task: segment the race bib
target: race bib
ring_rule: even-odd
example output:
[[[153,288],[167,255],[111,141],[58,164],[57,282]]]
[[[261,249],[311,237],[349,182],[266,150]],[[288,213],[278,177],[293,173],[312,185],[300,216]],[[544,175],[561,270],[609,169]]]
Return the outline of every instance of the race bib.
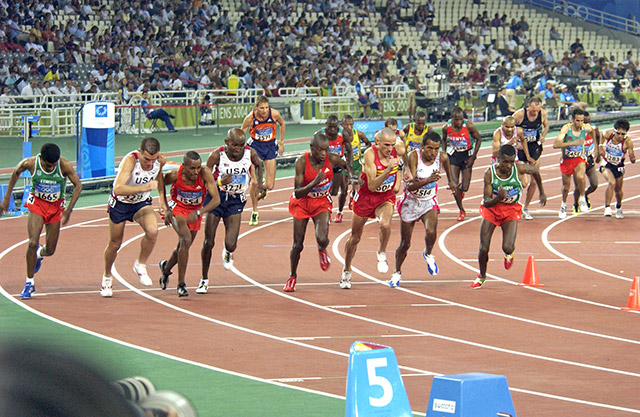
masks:
[[[378,188],[376,188],[375,192],[385,192],[391,190],[395,184],[396,174],[393,174],[388,176]]]
[[[54,202],[59,200],[61,194],[60,189],[60,185],[56,183],[57,184],[49,184],[37,183],[32,193],[38,198],[45,201],[50,202]]]
[[[432,182],[425,185],[417,190],[416,190],[412,192],[416,197],[421,198],[430,198],[435,196],[436,185],[437,183],[436,182]]]
[[[177,193],[175,197],[176,201],[184,205],[191,206],[196,206],[202,204],[203,195],[202,191],[189,191],[177,190]]]

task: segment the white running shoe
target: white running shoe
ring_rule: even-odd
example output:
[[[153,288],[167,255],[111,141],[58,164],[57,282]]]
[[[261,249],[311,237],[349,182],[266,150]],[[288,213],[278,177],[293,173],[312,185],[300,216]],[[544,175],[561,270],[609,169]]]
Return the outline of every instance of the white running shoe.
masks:
[[[100,291],[100,295],[103,297],[112,297],[112,278],[108,278],[103,276],[102,281],[102,283]]]
[[[610,206],[606,206],[604,210],[604,216],[609,217],[613,216],[612,215],[612,210]]]
[[[206,294],[208,290],[208,279],[201,279],[199,284],[195,292],[198,294]]]
[[[377,256],[377,268],[379,273],[387,273],[389,269],[389,267],[387,261],[386,253],[379,253],[378,251]]]
[[[397,271],[393,273],[389,282],[389,286],[393,288],[396,287],[400,286],[401,277],[401,273]]]
[[[226,250],[226,248],[224,248],[222,253],[223,263],[223,268],[226,270],[230,270],[233,265],[234,261],[233,257],[233,253]]]
[[[429,254],[427,255],[423,250],[423,257],[425,260],[427,264],[428,270],[431,275],[437,275],[439,271],[439,269],[435,261],[435,257],[433,255]]]
[[[579,203],[580,213],[584,213],[588,212],[589,208],[586,201],[583,199],[581,199]]]
[[[351,287],[351,271],[347,271],[343,270],[341,279],[340,284],[339,283],[341,289],[350,289]]]
[[[563,219],[567,217],[566,208],[566,206],[561,206],[560,211],[559,209],[558,217],[561,219]]]
[[[624,217],[624,215],[621,208],[617,208],[616,211],[616,218],[619,219],[623,219]]]
[[[151,286],[154,284],[149,276],[148,277],[146,265],[138,263],[137,260],[134,263],[133,270],[137,275],[138,273],[140,283],[145,286]]]
[[[532,220],[533,218],[529,212],[529,210],[527,209],[523,209],[522,218],[526,220]]]

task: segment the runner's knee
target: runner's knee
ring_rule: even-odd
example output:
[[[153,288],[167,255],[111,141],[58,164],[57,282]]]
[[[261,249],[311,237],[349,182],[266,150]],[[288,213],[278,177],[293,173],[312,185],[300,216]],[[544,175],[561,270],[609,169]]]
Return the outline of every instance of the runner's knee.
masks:
[[[300,242],[293,242],[291,252],[294,253],[301,253],[304,248],[304,244]]]

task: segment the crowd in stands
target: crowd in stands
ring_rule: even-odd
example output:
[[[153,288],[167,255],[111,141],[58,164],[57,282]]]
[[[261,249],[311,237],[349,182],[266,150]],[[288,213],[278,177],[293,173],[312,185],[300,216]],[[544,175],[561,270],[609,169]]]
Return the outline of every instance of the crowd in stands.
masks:
[[[461,16],[455,28],[438,28],[433,26],[434,9],[431,0],[419,4],[405,0],[389,0],[384,8],[376,9],[373,0],[354,0],[304,1],[304,13],[298,17],[292,13],[300,2],[291,0],[239,0],[241,17],[235,24],[216,0],[117,0],[105,2],[98,0],[0,0],[0,53],[6,53],[0,63],[1,105],[12,95],[67,94],[120,90],[120,99],[125,102],[132,93],[159,90],[247,88],[263,88],[270,96],[277,96],[280,87],[319,86],[354,86],[359,79],[368,91],[370,85],[417,84],[411,78],[422,62],[429,61],[432,74],[445,74],[449,81],[484,85],[494,73],[502,85],[514,74],[542,74],[549,80],[562,73],[580,74],[595,79],[630,78],[639,89],[638,62],[633,60],[631,51],[623,62],[585,50],[578,38],[564,51],[542,50],[536,40],[529,37],[529,25],[523,16],[518,18],[504,14],[491,17],[485,12],[474,17]],[[396,41],[394,34],[402,25],[412,25],[420,34],[421,49],[415,50]],[[496,25],[508,29],[512,35],[501,50],[496,40],[487,45],[480,40]],[[381,16],[375,28],[365,24],[364,16]],[[66,24],[58,26],[56,16],[67,15]],[[77,71],[78,63],[90,66],[84,74]],[[438,36],[437,48],[431,49],[426,45]],[[407,7],[414,12],[403,17],[401,11]],[[108,22],[103,32],[98,22]],[[354,47],[363,44],[367,46],[364,50]],[[551,37],[560,35],[553,29]]]

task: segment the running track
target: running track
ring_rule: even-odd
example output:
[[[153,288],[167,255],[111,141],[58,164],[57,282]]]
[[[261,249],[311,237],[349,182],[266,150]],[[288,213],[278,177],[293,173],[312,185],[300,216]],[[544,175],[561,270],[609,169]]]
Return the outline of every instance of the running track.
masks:
[[[292,189],[293,178],[280,178],[261,207],[260,226],[249,228],[244,220],[234,268],[229,272],[222,269],[220,256],[223,232],[218,233],[212,266],[210,294],[178,299],[175,291],[141,287],[131,270],[141,236],[139,227],[129,224],[116,265],[114,298],[102,299],[98,294],[102,265],[102,251],[108,235],[105,206],[74,210],[71,224],[63,230],[56,255],[46,261],[37,277],[38,294],[26,303],[16,298],[23,285],[26,217],[2,220],[0,270],[4,278],[0,290],[18,304],[79,327],[126,342],[223,369],[332,396],[344,396],[349,346],[357,339],[393,346],[413,410],[424,414],[433,375],[482,371],[507,376],[518,416],[627,416],[640,414],[640,349],[639,314],[619,311],[626,303],[633,275],[639,275],[637,231],[640,225],[640,166],[627,164],[623,220],[602,217],[605,181],[599,174],[600,188],[591,198],[593,211],[561,220],[556,217],[560,202],[559,152],[551,148],[553,138],[548,138],[542,158],[542,173],[548,199],[547,207],[532,205],[533,222],[520,221],[513,269],[506,271],[502,268],[501,233],[496,229],[491,249],[487,283],[479,291],[468,288],[476,274],[482,174],[489,164],[489,149],[483,149],[475,165],[472,184],[465,200],[469,220],[456,222],[455,204],[443,185],[440,194],[439,239],[434,251],[441,272],[436,278],[428,275],[421,256],[424,234],[416,226],[412,247],[403,268],[402,288],[388,289],[387,278],[376,271],[377,224],[368,224],[354,262],[353,288],[347,292],[338,287],[351,214],[347,211],[344,223],[330,225],[332,268],[324,273],[318,267],[312,228],[308,228],[295,294],[280,291],[288,275],[292,225],[286,206]],[[150,262],[150,274],[158,277],[157,263],[168,256],[178,240],[173,231],[163,228]],[[543,288],[519,288],[528,255],[534,254]],[[199,281],[201,235],[192,248],[187,283],[191,289]],[[399,225],[396,219],[387,253],[393,269],[393,252],[399,240]],[[638,148],[640,129],[634,128],[632,135]],[[149,320],[128,320],[134,314]]]

